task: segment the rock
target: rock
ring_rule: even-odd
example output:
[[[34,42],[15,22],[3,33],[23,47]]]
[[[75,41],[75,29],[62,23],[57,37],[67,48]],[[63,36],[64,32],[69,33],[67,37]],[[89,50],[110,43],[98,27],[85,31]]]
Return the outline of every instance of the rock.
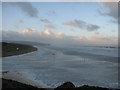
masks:
[[[64,83],[60,86],[59,86],[53,90],[59,90],[63,89],[67,90],[68,89],[69,90],[70,87],[72,89],[73,88],[74,90],[75,86],[73,83],[69,82],[66,82]]]
[[[53,52],[52,55],[55,55]]]
[[[81,86],[77,89],[80,90],[113,90],[111,89],[105,88],[92,86],[84,85],[82,86]]]
[[[115,89],[105,88],[101,87],[93,86],[84,85],[79,87],[75,87],[75,85],[73,83],[69,82],[67,82],[61,85],[56,88],[39,88],[29,85],[21,83],[16,81],[5,79],[2,78],[2,90],[7,90],[5,89],[10,90],[8,89],[12,90],[10,89],[17,90],[25,90],[23,89],[28,90],[32,90],[30,89],[35,90],[118,90],[120,89]]]
[[[65,83],[60,86],[59,86],[53,90],[111,90],[113,89],[99,87],[93,86],[84,85],[79,87],[75,87],[75,85],[74,84],[70,82],[67,82]],[[116,89],[115,88],[115,90],[116,90]]]

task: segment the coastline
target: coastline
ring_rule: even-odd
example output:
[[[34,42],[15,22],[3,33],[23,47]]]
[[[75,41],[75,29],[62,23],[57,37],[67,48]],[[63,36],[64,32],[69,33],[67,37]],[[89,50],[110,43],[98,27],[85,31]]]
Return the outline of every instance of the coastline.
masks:
[[[9,86],[9,83],[14,82],[15,81],[16,83],[22,82],[21,83],[25,83],[26,86],[28,84],[28,82],[32,84],[29,84],[30,85],[30,87],[32,86],[32,87],[35,87],[36,89],[38,89],[36,88],[37,87],[39,88],[39,90],[41,90],[40,88],[41,88],[42,86],[40,86],[40,84],[37,83],[37,84],[33,84],[34,82],[31,82],[29,81],[30,80],[25,78],[26,80],[23,82],[24,79],[24,77],[22,78],[22,75],[18,74],[19,76],[21,76],[19,79],[18,76],[15,75],[15,73],[13,72],[12,73],[10,72],[11,73],[11,76],[13,76],[13,77],[11,77],[9,76],[10,75],[9,72],[5,73],[6,74],[5,77],[3,76],[3,78],[6,78],[6,79],[3,79],[3,82],[4,82],[4,80],[5,80],[5,82],[7,82],[8,86]],[[74,85],[72,85],[73,86],[72,88],[74,88],[74,89],[80,89],[81,88],[82,89],[84,87],[84,89],[83,90],[90,90],[93,89],[96,90],[97,89],[97,90],[112,90],[107,88],[102,88],[102,87],[93,87],[93,86],[88,86],[86,85],[86,86],[75,87]],[[60,87],[62,86],[62,88],[71,88],[71,87],[69,87],[69,85],[64,85],[63,83],[61,86],[59,86],[55,90],[59,90]],[[15,86],[14,86],[15,84],[13,83],[13,89]],[[3,90],[5,86],[3,85]],[[16,79],[14,79],[15,77],[14,76],[16,76]],[[23,87],[26,88],[27,86]],[[10,80],[10,79],[13,79],[13,80]],[[16,82],[16,81],[19,81],[19,82]],[[21,87],[24,85],[21,85]],[[19,53],[18,55],[20,55]],[[16,72],[17,74],[18,72]],[[8,87],[9,89],[10,87]],[[18,86],[17,88],[19,88]],[[85,89],[86,87],[87,89]],[[11,55],[14,56],[14,55]],[[32,52],[32,51],[31,51]],[[8,56],[7,57],[8,57]],[[13,76],[14,75],[14,76]],[[20,80],[21,80],[21,81]],[[3,83],[4,84],[4,83]],[[70,85],[71,86],[71,85]],[[28,86],[29,87],[29,86]],[[6,87],[7,88],[7,87]]]

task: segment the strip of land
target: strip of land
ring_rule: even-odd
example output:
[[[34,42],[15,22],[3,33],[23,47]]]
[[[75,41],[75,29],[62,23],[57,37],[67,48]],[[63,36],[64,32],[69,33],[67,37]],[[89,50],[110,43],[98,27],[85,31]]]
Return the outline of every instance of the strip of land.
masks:
[[[6,57],[11,56],[23,54],[35,51],[37,51],[37,48],[34,47],[29,45],[18,44],[14,43],[10,43],[2,42],[1,44],[0,42],[0,46],[2,46],[2,57]]]

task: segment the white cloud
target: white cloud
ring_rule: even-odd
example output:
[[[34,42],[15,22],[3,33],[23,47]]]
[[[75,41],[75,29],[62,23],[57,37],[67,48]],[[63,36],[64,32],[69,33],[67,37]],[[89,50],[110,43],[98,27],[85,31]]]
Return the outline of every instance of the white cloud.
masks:
[[[114,36],[104,36],[97,32],[94,32],[94,34],[88,37],[86,37],[83,35],[71,36],[67,36],[64,32],[60,32],[54,33],[47,29],[42,31],[42,32],[37,31],[39,30],[29,29],[28,28],[23,30],[24,32],[23,34],[23,32],[7,31],[3,31],[3,40],[7,40],[28,41],[40,42],[47,43],[55,45],[95,45],[93,46],[97,45],[101,46],[102,45],[107,45],[111,46],[114,45],[118,45],[118,38]]]
[[[57,32],[55,36],[57,37],[55,38],[63,38],[65,36],[64,32],[59,32],[58,33]]]
[[[25,28],[22,32],[24,33],[28,33],[36,31],[36,29],[32,28],[33,29],[29,28]]]
[[[43,35],[52,35],[52,31],[51,33],[48,29],[45,30],[40,33]]]

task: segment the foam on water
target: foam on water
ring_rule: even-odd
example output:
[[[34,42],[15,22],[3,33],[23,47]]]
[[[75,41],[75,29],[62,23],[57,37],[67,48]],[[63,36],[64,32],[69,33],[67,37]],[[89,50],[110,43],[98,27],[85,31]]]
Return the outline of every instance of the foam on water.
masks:
[[[45,47],[40,46],[36,46],[38,49],[38,51],[33,52],[21,55],[8,57],[3,58],[3,70],[5,71],[21,73],[21,76],[23,76],[24,80],[27,76],[27,80],[32,81],[37,84],[30,83],[37,86],[41,85],[40,86],[46,87],[47,86],[52,87],[56,87],[64,82],[69,81],[73,82],[76,86],[87,84],[85,85],[91,85],[100,86],[104,87],[117,88],[118,84],[118,67],[117,58],[114,56],[112,56],[112,57],[107,54],[103,55],[101,54],[99,55],[95,53],[96,54],[92,53],[96,51],[96,47],[91,49],[90,48],[86,48],[85,50],[81,47],[73,48],[75,47],[67,48],[53,47],[49,46]],[[7,74],[3,76],[8,78],[11,75]],[[99,51],[106,52],[104,49],[99,49]],[[11,78],[13,78],[16,76],[17,79],[17,75]],[[115,52],[114,49],[113,52]]]

